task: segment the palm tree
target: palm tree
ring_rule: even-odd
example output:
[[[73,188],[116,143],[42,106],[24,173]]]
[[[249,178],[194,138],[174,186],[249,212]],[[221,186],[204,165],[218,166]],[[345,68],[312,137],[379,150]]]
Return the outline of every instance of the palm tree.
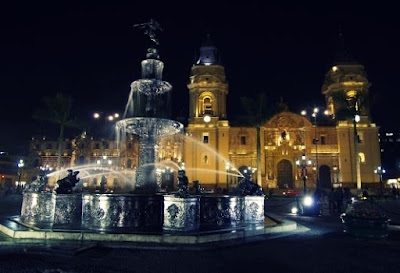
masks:
[[[36,110],[33,116],[34,119],[55,124],[59,125],[58,151],[57,158],[57,164],[56,168],[59,170],[61,168],[61,164],[62,146],[64,138],[64,131],[66,127],[76,128],[80,128],[80,124],[74,119],[70,118],[71,112],[72,102],[72,98],[63,94],[58,91],[54,97],[43,97],[43,107],[36,109]]]
[[[273,112],[273,108],[268,105],[266,94],[260,91],[257,95],[256,99],[247,97],[241,97],[241,103],[245,111],[245,115],[241,116],[242,121],[241,123],[251,126],[256,127],[257,137],[257,142],[256,146],[257,152],[257,182],[261,187],[261,180],[262,182],[261,173],[261,126],[272,116]]]

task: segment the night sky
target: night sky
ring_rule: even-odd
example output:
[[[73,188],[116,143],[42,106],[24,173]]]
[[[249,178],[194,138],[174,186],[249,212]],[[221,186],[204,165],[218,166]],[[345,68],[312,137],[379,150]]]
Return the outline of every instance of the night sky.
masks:
[[[160,55],[165,64],[164,79],[173,85],[173,108],[176,115],[187,115],[188,105],[188,92],[186,85],[200,45],[209,32],[220,52],[222,63],[225,67],[229,85],[228,106],[228,119],[240,110],[240,97],[265,92],[271,101],[285,100],[291,110],[297,112],[303,108],[324,105],[324,98],[320,93],[326,72],[332,65],[337,47],[338,34],[340,29],[349,49],[355,59],[365,66],[369,80],[372,84],[370,91],[373,98],[372,120],[385,130],[399,130],[400,120],[397,116],[398,102],[394,97],[398,91],[397,83],[400,73],[400,42],[399,35],[400,23],[394,7],[338,5],[333,6],[283,6],[263,4],[253,1],[231,1],[226,5],[213,2],[197,2],[185,7],[148,1],[127,5],[73,5],[61,4],[54,0],[53,4],[3,4],[0,8],[0,57],[1,119],[0,148],[20,154],[32,135],[40,133],[38,126],[32,119],[32,112],[41,105],[42,96],[52,96],[59,91],[74,98],[74,115],[88,119],[94,111],[113,112],[124,112],[130,89],[130,83],[140,77],[140,62],[144,57],[149,40],[141,31],[132,29],[134,24],[147,22],[152,18],[158,21],[163,29],[158,35],[160,42]]]

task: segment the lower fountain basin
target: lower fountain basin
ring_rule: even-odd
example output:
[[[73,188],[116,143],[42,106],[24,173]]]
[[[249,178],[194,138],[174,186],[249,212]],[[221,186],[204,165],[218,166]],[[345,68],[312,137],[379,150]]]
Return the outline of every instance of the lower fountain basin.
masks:
[[[56,194],[55,208],[54,219],[54,223],[53,228],[59,228],[76,229],[81,227],[82,211],[82,194]]]
[[[186,232],[190,231],[227,229],[249,224],[264,224],[264,196],[246,196],[220,195],[216,194],[180,197],[175,195],[147,194],[115,194],[99,193],[65,194],[24,192],[20,221],[25,224],[44,229],[73,229],[90,230],[102,232],[156,232],[161,231]]]
[[[114,194],[96,194],[88,193],[82,195],[82,228],[87,229],[101,231],[153,231],[160,230],[162,226],[162,195]]]
[[[230,228],[237,227],[243,225],[244,217],[244,198],[241,196],[219,195],[202,195],[200,202],[200,216],[201,228],[206,229],[213,229]]]
[[[23,200],[21,210],[21,221],[24,223],[42,228],[51,228],[54,223],[55,208],[56,200],[56,195],[52,193],[25,192],[23,195]]]

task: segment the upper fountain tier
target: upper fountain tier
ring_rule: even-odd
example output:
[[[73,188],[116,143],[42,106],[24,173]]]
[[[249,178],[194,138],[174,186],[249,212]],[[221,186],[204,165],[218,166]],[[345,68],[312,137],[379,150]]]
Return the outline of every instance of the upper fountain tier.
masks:
[[[165,136],[174,134],[179,133],[183,133],[183,124],[177,121],[167,119],[155,118],[147,118],[136,117],[132,118],[127,118],[117,122],[116,126],[117,130],[122,132],[123,135],[127,133],[136,135],[147,138],[152,137],[157,138],[161,136]]]
[[[139,117],[147,117],[170,118],[170,93],[172,86],[170,83],[162,80],[162,76],[164,64],[159,58],[158,49],[151,47],[147,49],[146,59],[141,62],[141,79],[135,80],[131,85],[131,90],[124,114],[124,118]]]
[[[158,52],[156,48],[150,47],[147,51],[146,58],[141,62],[142,78],[132,82],[128,102],[125,109],[124,118],[116,123],[117,137],[117,143],[128,134],[133,134],[139,136],[139,160],[136,175],[135,192],[142,193],[156,193],[160,186],[156,173],[156,165],[158,162],[158,157],[157,144],[160,137],[182,133],[184,125],[177,121],[171,120],[170,96],[172,87],[170,83],[162,80],[162,75],[164,64],[160,61]]]
[[[171,84],[165,81],[162,81],[162,74],[164,66],[163,62],[159,60],[159,56],[158,52],[156,48],[149,48],[146,55],[146,59],[141,62],[142,78],[133,82],[131,85],[132,90],[140,92],[147,94],[145,95],[159,94],[170,91],[172,88]]]

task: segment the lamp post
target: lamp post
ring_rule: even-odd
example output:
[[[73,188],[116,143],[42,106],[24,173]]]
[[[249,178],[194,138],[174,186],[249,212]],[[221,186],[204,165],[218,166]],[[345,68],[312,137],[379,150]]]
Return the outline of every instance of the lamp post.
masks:
[[[316,177],[316,187],[318,188],[320,187],[319,178],[319,161],[318,146],[319,138],[318,134],[317,117],[320,112],[320,110],[318,107],[314,107],[311,115],[313,119],[314,123],[314,133],[313,144],[315,145],[315,149]],[[302,110],[301,113],[304,116],[308,115],[306,110]],[[329,111],[328,110],[324,110],[323,114],[327,116],[329,115]]]
[[[318,155],[318,142],[319,140],[317,132],[317,115],[319,111],[319,108],[314,108],[313,111],[312,116],[314,119],[314,140],[316,155],[316,185],[318,189],[319,187],[319,172]]]
[[[355,114],[353,119],[354,143],[354,148],[355,166],[355,170],[357,185],[357,189],[361,189],[361,179],[360,162],[358,148],[359,141],[358,136],[357,128],[357,124],[360,120],[360,116],[357,114]]]
[[[160,179],[160,181],[156,181],[159,183],[160,187],[160,188],[164,187],[166,192],[167,192],[173,188],[173,170],[168,166],[164,167],[166,168],[161,169],[157,169],[157,174],[159,174],[159,178],[157,175],[157,180]]]
[[[119,118],[119,113],[113,113],[115,114],[110,114],[106,115],[106,119],[109,121],[112,121]],[[103,114],[99,112],[95,112],[94,114],[93,112],[93,118],[96,119],[100,119],[102,115]]]
[[[120,118],[120,114],[118,113],[110,113],[98,112],[94,112],[93,115],[93,119],[98,121],[103,120],[104,124],[96,124],[95,131],[98,132],[102,131],[103,135],[104,134],[108,133],[111,127],[110,126]],[[109,132],[114,133],[114,129]],[[99,126],[100,126],[100,128],[96,127]]]
[[[356,90],[351,90],[346,93],[347,101],[348,104],[351,111],[352,111],[353,124],[354,152],[354,172],[356,180],[357,188],[359,191],[361,188],[361,177],[360,162],[358,148],[359,141],[357,129],[357,124],[360,120],[359,110],[360,112],[359,99],[360,95],[358,91]]]
[[[108,165],[111,166],[112,164],[112,160],[108,159],[108,158],[105,154],[104,156],[103,154],[102,159],[97,160],[96,164],[100,166],[99,167],[103,168]]]
[[[105,155],[103,155],[101,159],[97,160],[97,165],[99,165],[100,169],[101,178],[100,181],[100,187],[99,191],[103,194],[106,190],[107,178],[105,175],[106,172],[108,173],[111,171],[109,170],[108,169],[105,173],[105,169],[107,165],[110,166],[112,165],[112,160],[108,159],[109,158]]]
[[[379,175],[380,189],[380,193],[382,196],[383,192],[383,180],[382,178],[384,173],[386,173],[385,169],[384,169],[380,166],[378,166],[377,169],[374,170],[374,173]]]
[[[303,182],[303,187],[304,195],[306,195],[307,187],[306,189],[307,173],[307,166],[311,166],[312,165],[312,161],[310,160],[306,160],[306,157],[304,153],[303,153],[301,157],[301,160],[297,159],[296,161],[296,165],[300,168],[301,168],[301,175]]]
[[[17,165],[18,167],[18,182],[17,187],[18,193],[20,188],[21,187],[22,187],[21,177],[22,175],[22,168],[24,167],[24,163],[23,159],[20,159]]]

